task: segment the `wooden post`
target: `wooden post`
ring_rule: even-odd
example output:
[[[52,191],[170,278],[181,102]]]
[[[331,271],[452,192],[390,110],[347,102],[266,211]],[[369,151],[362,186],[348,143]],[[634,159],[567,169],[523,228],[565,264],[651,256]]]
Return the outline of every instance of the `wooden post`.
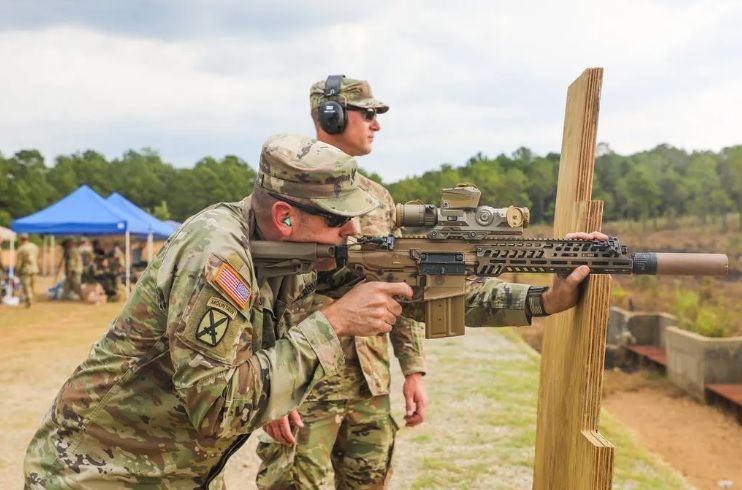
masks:
[[[610,276],[590,276],[580,304],[566,312],[547,318],[541,361],[534,481],[533,489],[595,490],[612,488],[613,446],[598,432],[603,366],[610,293]],[[586,69],[568,88],[555,214],[554,237],[561,237],[571,231],[592,231],[601,229],[603,202],[591,200],[600,94],[603,68]]]

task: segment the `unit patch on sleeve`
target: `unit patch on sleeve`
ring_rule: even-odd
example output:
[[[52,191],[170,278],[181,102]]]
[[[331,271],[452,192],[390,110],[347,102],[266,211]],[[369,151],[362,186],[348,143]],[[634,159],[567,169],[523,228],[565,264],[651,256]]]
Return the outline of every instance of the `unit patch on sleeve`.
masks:
[[[213,296],[207,302],[207,306],[215,308],[221,310],[228,315],[231,319],[235,319],[237,312],[237,310],[228,302],[219,297]]]
[[[246,306],[251,295],[251,291],[236,271],[228,263],[222,263],[219,267],[214,280],[217,285],[242,309]]]
[[[211,307],[205,313],[201,319],[195,333],[196,339],[208,345],[213,347],[219,344],[223,338],[229,325],[230,317],[224,312],[217,308]]]

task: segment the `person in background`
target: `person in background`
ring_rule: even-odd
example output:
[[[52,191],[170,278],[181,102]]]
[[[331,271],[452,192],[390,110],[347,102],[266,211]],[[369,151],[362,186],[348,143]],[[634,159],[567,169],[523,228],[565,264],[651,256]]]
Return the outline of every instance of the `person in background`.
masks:
[[[83,268],[82,281],[85,282],[93,282],[94,255],[93,248],[90,242],[87,238],[82,238],[78,248],[81,256]]]
[[[291,488],[318,488],[333,485],[338,488],[379,488],[387,482],[391,473],[393,448],[398,427],[390,411],[390,342],[405,379],[402,390],[406,408],[405,421],[409,427],[423,423],[428,398],[424,386],[425,363],[423,352],[424,324],[400,316],[389,335],[341,339],[347,363],[342,374],[325,379],[313,389],[299,408],[285,417],[266,425],[257,450],[262,462],[257,475],[257,486],[262,489]],[[388,112],[389,106],[374,97],[368,82],[340,76],[331,76],[312,85],[309,92],[310,112],[315,127],[317,140],[331,145],[354,157],[366,155],[372,152],[375,134],[382,129],[378,115]],[[359,173],[357,177],[359,186],[380,202],[379,207],[359,218],[360,235],[386,236],[395,231],[393,215],[395,207],[391,194],[381,185]],[[316,308],[331,301],[328,297],[317,295]],[[317,290],[333,288],[320,277]]]
[[[68,299],[78,300],[82,298],[81,284],[83,268],[82,258],[80,253],[72,238],[67,238],[62,242],[63,250],[63,255],[62,259],[64,267],[65,278],[63,292],[63,298]]]
[[[38,268],[38,259],[39,251],[38,246],[31,242],[27,233],[21,233],[19,236],[20,245],[16,255],[17,259],[16,268],[20,281],[26,307],[31,307],[34,299],[34,280],[39,271]]]
[[[111,257],[109,262],[112,282],[111,287],[115,293],[112,299],[113,301],[117,301],[119,296],[119,291],[122,279],[125,277],[127,263],[126,262],[125,254],[121,248],[120,244],[117,241],[114,245],[110,255]]]

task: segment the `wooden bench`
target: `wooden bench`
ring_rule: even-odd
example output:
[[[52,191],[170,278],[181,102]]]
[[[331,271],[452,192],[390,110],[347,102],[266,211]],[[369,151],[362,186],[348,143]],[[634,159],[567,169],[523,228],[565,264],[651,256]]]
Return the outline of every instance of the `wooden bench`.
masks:
[[[737,422],[742,425],[742,384],[705,384],[706,397],[707,403],[719,403],[732,411],[735,415]]]
[[[664,348],[659,346],[634,344],[626,346],[629,352],[638,357],[640,362],[647,360],[664,369],[667,364],[667,356]]]

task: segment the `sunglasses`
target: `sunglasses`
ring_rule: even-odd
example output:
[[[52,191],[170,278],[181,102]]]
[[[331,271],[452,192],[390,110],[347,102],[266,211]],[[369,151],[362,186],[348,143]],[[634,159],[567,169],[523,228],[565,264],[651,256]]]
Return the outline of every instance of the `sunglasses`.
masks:
[[[278,200],[286,203],[309,214],[323,217],[326,221],[329,227],[334,228],[341,228],[350,221],[352,217],[343,216],[331,213],[318,208],[301,203],[282,195],[268,191],[269,195]]]
[[[372,108],[363,108],[347,106],[347,110],[350,110],[362,113],[363,119],[367,122],[371,122],[375,120],[377,113],[376,109]]]

